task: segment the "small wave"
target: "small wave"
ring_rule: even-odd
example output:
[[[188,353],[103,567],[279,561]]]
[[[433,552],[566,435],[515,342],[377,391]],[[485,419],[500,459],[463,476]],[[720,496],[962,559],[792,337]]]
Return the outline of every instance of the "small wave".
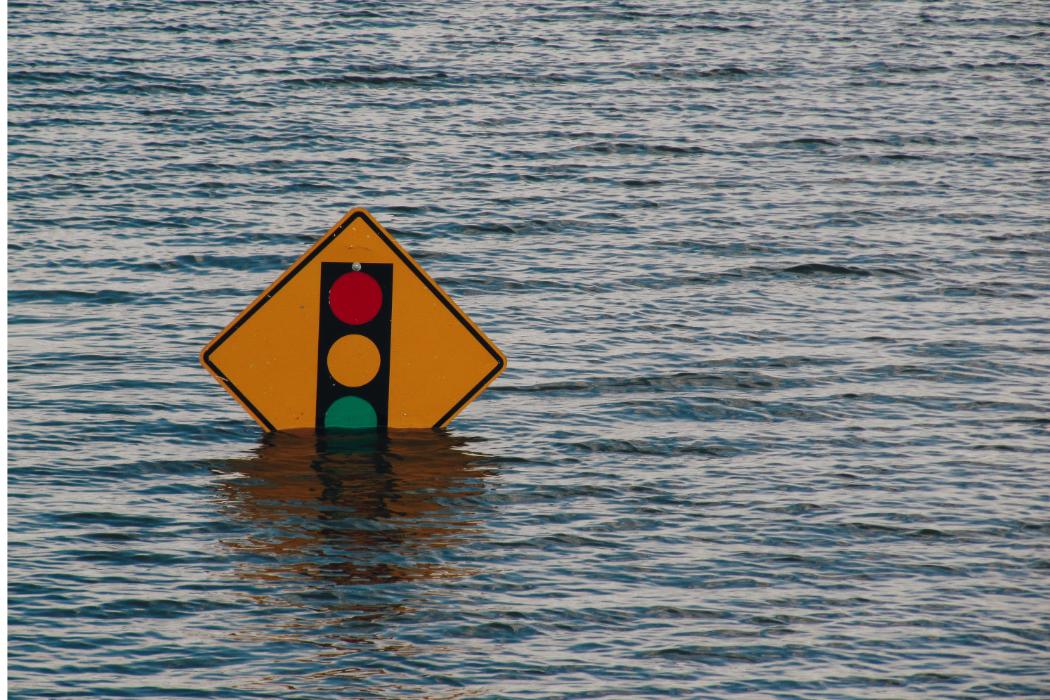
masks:
[[[1016,26],[1027,27],[1042,27],[1046,28],[1050,27],[1050,20],[1044,19],[1012,17],[997,16],[993,17],[967,17],[947,19],[944,21],[951,23],[967,26],[987,26],[1010,27]],[[924,12],[924,16],[933,17]]]
[[[841,275],[863,277],[871,276],[871,272],[860,268],[849,266],[820,263],[809,263],[805,264],[794,265],[781,270],[786,273],[809,275]]]
[[[947,72],[952,70],[952,66],[938,65],[904,64],[890,64],[880,61],[876,61],[861,67],[857,68],[857,72],[866,73],[870,72],[884,74],[915,74],[938,73]]]
[[[753,664],[760,663],[786,662],[792,659],[812,659],[814,652],[811,647],[799,644],[759,645],[745,645],[737,643],[720,646],[708,645],[683,645],[645,652],[644,656],[683,662],[691,662],[717,666],[740,662]],[[735,579],[723,581],[717,584],[717,588],[731,588],[752,587],[759,584],[752,579]]]
[[[78,303],[105,305],[112,304],[153,304],[158,302],[158,293],[149,292],[112,290],[85,291],[56,289],[52,290],[10,290],[8,295],[9,303],[29,303],[36,302],[59,303]]]
[[[882,164],[915,161],[933,160],[931,156],[907,153],[893,153],[889,154],[858,154],[847,156],[844,160],[867,163]]]
[[[1039,295],[1031,287],[1002,282],[983,282],[981,283],[957,284],[942,285],[935,289],[935,293],[948,297],[981,297],[1022,299],[1029,300],[1038,299]]]
[[[158,527],[173,524],[172,518],[148,515],[129,515],[108,511],[73,511],[58,513],[51,516],[56,523],[63,524],[88,525],[104,525],[108,527]]]
[[[50,91],[74,95],[95,94],[99,92],[121,94],[148,94],[167,93],[200,95],[206,92],[205,85],[184,78],[129,70],[88,72],[43,70],[16,70],[10,74],[9,79],[13,84],[26,85],[38,84],[55,86],[70,83],[76,85],[63,89],[53,86]]]
[[[698,145],[655,144],[626,141],[599,141],[573,147],[572,151],[602,154],[636,154],[640,155],[653,154],[685,155],[706,154],[715,152]]]
[[[720,373],[685,372],[663,375],[647,375],[627,377],[596,377],[531,385],[497,385],[489,389],[490,392],[561,393],[579,393],[632,392],[641,389],[675,392],[690,388],[707,387],[716,387],[734,389],[768,389],[789,385],[791,381],[753,370],[730,370]]]
[[[841,144],[833,139],[818,137],[802,137],[798,138],[790,139],[775,142],[771,145],[775,147],[790,148],[803,148],[809,150],[815,150],[830,147],[836,147]]]
[[[947,530],[930,527],[911,527],[890,525],[879,523],[857,521],[842,524],[850,531],[876,536],[895,537],[906,539],[944,539],[963,536],[969,533],[954,533]]]
[[[932,133],[916,133],[914,134],[888,134],[877,136],[853,136],[841,138],[841,143],[848,145],[865,145],[869,144],[899,147],[909,145],[967,145],[979,142],[983,139],[979,135],[968,134]]]
[[[759,69],[747,69],[736,66],[727,66],[705,69],[672,65],[634,64],[626,66],[631,77],[654,80],[722,80],[731,79],[738,80],[765,75],[766,71]]]
[[[674,25],[672,29],[688,31],[713,32],[720,33],[727,33],[742,29],[754,28],[752,25],[737,25],[733,26],[706,24],[697,24],[679,23]]]
[[[740,452],[740,448],[727,445],[713,445],[696,442],[681,443],[675,440],[660,438],[648,439],[604,439],[569,443],[570,447],[589,453],[609,453],[663,456],[685,455],[715,457],[725,457],[734,455]]]
[[[131,261],[117,260],[101,261],[100,266],[122,269],[160,271],[168,271],[202,269],[217,269],[254,271],[279,270],[288,264],[289,257],[281,255],[253,255],[239,256],[184,254],[168,260],[160,261]]]
[[[280,82],[284,85],[292,87],[298,86],[317,87],[337,87],[349,85],[419,85],[447,79],[450,75],[442,71],[429,74],[417,75],[397,75],[350,74],[341,76],[288,78]]]
[[[578,222],[565,219],[524,218],[518,221],[506,222],[492,222],[480,221],[468,223],[458,224],[452,229],[471,236],[491,234],[520,236],[532,233],[557,233],[579,226]]]
[[[61,70],[13,70],[8,73],[8,82],[12,85],[55,84],[70,81],[92,79],[96,77],[95,73]]]

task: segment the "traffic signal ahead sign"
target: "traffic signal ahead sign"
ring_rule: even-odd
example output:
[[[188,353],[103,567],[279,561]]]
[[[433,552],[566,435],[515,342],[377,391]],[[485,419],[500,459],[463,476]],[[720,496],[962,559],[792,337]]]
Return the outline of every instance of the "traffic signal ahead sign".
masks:
[[[440,427],[448,423],[499,374],[507,363],[502,353],[368,212],[355,208],[285,272],[201,351],[201,362],[266,430],[419,428]]]

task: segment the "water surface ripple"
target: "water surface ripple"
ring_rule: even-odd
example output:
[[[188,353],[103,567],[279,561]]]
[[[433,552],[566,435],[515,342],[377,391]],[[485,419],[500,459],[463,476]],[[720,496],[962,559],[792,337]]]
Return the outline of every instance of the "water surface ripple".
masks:
[[[1050,21],[1043,2],[850,3],[528,2],[384,3],[60,2],[9,2],[10,677],[12,697],[262,698],[553,697],[1013,698],[1050,696],[1050,145]],[[509,355],[510,369],[446,431],[352,443],[263,435],[196,363],[200,347],[351,206],[369,206]]]

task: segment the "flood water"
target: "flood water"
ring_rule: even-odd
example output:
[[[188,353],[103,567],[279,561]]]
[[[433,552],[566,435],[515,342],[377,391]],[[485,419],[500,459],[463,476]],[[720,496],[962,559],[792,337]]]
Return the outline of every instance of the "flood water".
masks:
[[[264,698],[1010,698],[1050,696],[1050,16],[1044,3],[341,2],[42,2],[9,2],[9,670],[11,698]],[[445,430],[356,439],[266,435],[197,363],[199,349],[351,207],[367,206],[509,357],[509,369]]]

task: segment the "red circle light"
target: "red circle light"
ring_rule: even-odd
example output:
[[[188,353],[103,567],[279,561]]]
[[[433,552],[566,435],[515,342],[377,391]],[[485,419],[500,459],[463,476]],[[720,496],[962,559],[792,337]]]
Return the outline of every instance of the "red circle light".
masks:
[[[369,274],[359,271],[344,273],[332,285],[329,292],[329,305],[335,316],[346,324],[355,325],[367,323],[375,317],[382,305],[383,293],[377,281]]]

